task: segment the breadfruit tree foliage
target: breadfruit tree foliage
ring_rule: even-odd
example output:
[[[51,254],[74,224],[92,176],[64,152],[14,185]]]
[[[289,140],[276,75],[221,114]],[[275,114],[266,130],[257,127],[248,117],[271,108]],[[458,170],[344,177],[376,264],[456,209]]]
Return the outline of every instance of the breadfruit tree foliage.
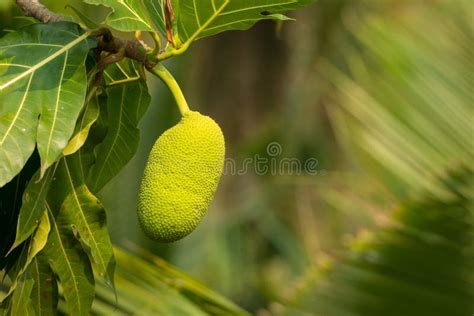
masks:
[[[108,232],[105,210],[96,195],[125,165],[135,153],[140,136],[137,126],[150,104],[145,72],[149,72],[158,76],[166,82],[161,62],[185,52],[194,41],[228,30],[246,30],[260,20],[288,20],[282,13],[308,5],[312,0],[262,0],[248,1],[226,0],[153,0],[133,1],[83,0],[88,4],[108,7],[110,13],[100,27],[76,10],[76,17],[55,15],[37,1],[16,0],[26,15],[33,17],[31,23],[0,38],[0,192],[3,200],[0,206],[0,267],[11,281],[2,302],[0,311],[13,315],[55,315],[60,296],[65,302],[65,310],[72,315],[89,315],[99,283],[107,285],[113,294],[115,262],[113,247]],[[121,38],[112,34],[112,30],[135,34],[135,40]],[[153,39],[153,45],[146,45],[142,39],[145,34]],[[211,301],[204,298],[204,305],[212,306]]]

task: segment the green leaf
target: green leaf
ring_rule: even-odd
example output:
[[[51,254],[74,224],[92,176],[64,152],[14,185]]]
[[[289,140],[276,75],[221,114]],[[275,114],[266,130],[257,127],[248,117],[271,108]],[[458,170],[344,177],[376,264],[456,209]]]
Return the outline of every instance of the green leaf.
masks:
[[[91,29],[95,29],[99,28],[99,25],[90,19],[74,6],[70,4],[66,4],[65,7],[65,8],[69,8],[74,11],[74,13],[78,16],[79,20],[79,24],[84,27],[87,28]]]
[[[92,125],[95,123],[99,116],[99,105],[97,97],[93,97],[90,102],[87,103],[81,117],[76,125],[75,133],[63,151],[64,156],[73,154],[79,150],[85,143]]]
[[[99,275],[111,286],[113,286],[113,275],[115,266],[115,262],[112,245],[108,232],[106,222],[106,213],[99,201],[88,189],[83,180],[78,154],[61,160],[56,176],[56,181],[64,188],[61,194],[66,196],[62,203],[60,212],[62,219],[75,233],[76,237],[88,254],[98,271]]]
[[[105,23],[114,28],[121,31],[143,31],[164,30],[164,26],[161,5],[162,0],[123,0],[119,1],[111,0],[84,0],[85,3],[96,5],[102,5],[111,8],[112,12],[107,17]]]
[[[39,172],[32,178],[23,194],[23,199],[18,221],[15,241],[10,251],[18,246],[30,236],[38,225],[41,217],[45,211],[46,196],[48,192],[50,183],[54,173],[50,168],[43,179],[39,180]]]
[[[130,84],[137,81],[141,78],[140,72],[143,71],[139,68],[142,67],[137,62],[129,60],[124,61],[111,65],[106,69],[104,73],[105,81],[108,87],[115,85],[126,84]]]
[[[76,120],[84,101],[86,89],[86,79],[84,61],[90,48],[87,39],[91,34],[83,32],[76,24],[66,22],[47,24],[35,24],[9,34],[0,39],[0,161],[0,187],[11,180],[22,168],[34,150],[36,140],[41,160],[41,175],[43,175],[48,167],[58,159],[72,134]]]
[[[150,97],[145,83],[140,82],[130,84],[113,86],[107,89],[107,120],[108,128],[107,133],[103,141],[94,149],[96,158],[95,163],[89,171],[88,176],[87,183],[91,191],[96,193],[119,172],[134,155],[137,148],[140,134],[137,125],[147,108],[150,102]],[[131,70],[135,68],[133,63],[127,61],[127,63],[117,64],[112,68],[106,72],[107,81],[111,83],[129,78],[130,79],[132,75]]]
[[[179,7],[175,11],[177,18],[178,34],[181,41],[186,42],[213,35],[224,31],[235,30],[245,30],[250,28],[258,21],[267,19],[284,20],[288,19],[279,13],[281,13],[303,7],[314,1],[312,0],[264,0],[248,1],[226,0],[182,0],[176,1]]]
[[[29,265],[33,259],[45,246],[47,242],[49,233],[50,233],[51,227],[48,215],[47,214],[46,208],[45,208],[42,215],[37,228],[33,237],[32,238],[29,248],[27,261],[27,265]]]
[[[15,291],[13,293],[12,298],[10,302],[10,315],[20,315],[31,316],[35,315],[30,295],[34,286],[34,281],[30,266],[28,267],[25,272],[19,277],[18,284]]]
[[[45,246],[47,242],[50,229],[50,223],[46,211],[44,211],[38,226],[33,236],[31,236],[27,243],[26,243],[22,249],[19,257],[14,268],[10,273],[10,276],[13,281],[8,292],[7,296],[14,292],[17,288],[18,283],[21,279],[23,275],[28,269],[32,261],[35,257]]]
[[[55,217],[49,209],[49,217],[51,224],[51,233],[43,253],[48,260],[50,267],[60,280],[66,302],[68,307],[68,311],[70,315],[88,315],[91,307],[94,296],[94,281],[91,266],[86,254],[83,251],[74,236],[69,222],[65,220],[64,216],[60,213]]]
[[[143,2],[147,10],[148,14],[150,18],[154,23],[159,31],[163,34],[165,34],[166,30],[165,23],[164,15],[165,16],[163,9],[165,5],[165,0],[139,0]]]
[[[56,314],[58,299],[58,292],[56,279],[46,260],[41,253],[33,259],[31,266],[32,276],[34,280],[34,285],[31,294],[31,300],[36,316],[47,316]]]

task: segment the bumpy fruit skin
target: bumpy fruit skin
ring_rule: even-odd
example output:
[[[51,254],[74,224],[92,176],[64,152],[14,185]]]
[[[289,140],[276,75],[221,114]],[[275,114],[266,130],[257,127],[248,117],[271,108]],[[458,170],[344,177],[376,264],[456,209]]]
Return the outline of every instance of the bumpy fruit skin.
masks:
[[[197,112],[191,111],[185,113],[178,124],[164,132],[158,139],[150,152],[143,176],[138,199],[138,217],[141,226],[146,235],[152,239],[163,242],[171,242],[183,238],[194,230],[206,212],[213,196],[222,173],[225,154],[225,146],[223,134],[220,128],[214,120]]]

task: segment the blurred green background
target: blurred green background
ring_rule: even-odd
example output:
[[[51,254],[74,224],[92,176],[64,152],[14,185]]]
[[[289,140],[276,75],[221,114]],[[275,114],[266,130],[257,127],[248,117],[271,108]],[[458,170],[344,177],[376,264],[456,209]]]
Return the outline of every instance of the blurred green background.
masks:
[[[473,113],[474,56],[473,51],[473,3],[469,0],[320,0],[307,8],[290,14],[295,20],[282,25],[271,22],[260,23],[247,32],[229,32],[196,42],[185,55],[171,60],[167,64],[180,83],[191,107],[214,118],[222,127],[226,140],[227,157],[239,164],[256,155],[273,159],[266,147],[276,141],[282,148],[276,159],[295,158],[302,162],[317,159],[317,174],[259,174],[251,168],[244,174],[227,174],[223,177],[212,205],[198,229],[187,238],[169,245],[157,244],[147,239],[139,230],[135,209],[138,187],[148,152],[158,136],[179,120],[179,114],[170,94],[161,83],[150,77],[151,106],[141,123],[141,140],[138,153],[122,172],[100,194],[108,213],[109,229],[114,243],[129,248],[145,248],[174,264],[248,310],[262,315],[285,313],[296,315],[305,309],[311,316],[316,309],[323,315],[346,315],[342,309],[355,305],[348,302],[336,312],[319,311],[327,294],[314,306],[295,295],[319,284],[307,275],[323,273],[330,262],[340,262],[371,235],[392,226],[394,221],[406,217],[392,215],[395,210],[406,209],[422,213],[414,207],[405,207],[408,202],[438,199],[444,203],[453,199],[445,184],[451,172],[469,182],[474,148]],[[455,296],[464,302],[452,315],[470,310],[474,279],[472,272],[472,186],[462,190],[467,202],[460,214],[466,235],[461,246],[466,247],[456,268],[463,269],[457,285],[466,292]],[[0,6],[0,29],[6,31],[21,22],[12,1],[1,1]],[[103,16],[95,7],[81,5],[79,1],[70,1],[74,6],[83,10],[96,20]],[[44,1],[52,9],[69,14],[73,11],[64,8],[65,1]],[[359,304],[364,299],[341,285],[334,290],[341,296],[350,293]],[[450,213],[447,203],[437,215],[440,219]],[[407,266],[416,265],[417,258],[407,254]],[[282,305],[297,306],[290,312]],[[321,294],[316,292],[308,295],[314,298]]]

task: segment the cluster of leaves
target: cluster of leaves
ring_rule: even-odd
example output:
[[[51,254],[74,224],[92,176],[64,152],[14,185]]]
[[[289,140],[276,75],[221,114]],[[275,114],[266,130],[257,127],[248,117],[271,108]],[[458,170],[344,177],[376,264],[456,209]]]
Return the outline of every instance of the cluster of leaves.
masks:
[[[113,247],[107,230],[106,213],[96,195],[125,165],[135,153],[139,138],[138,124],[151,101],[143,75],[143,65],[130,59],[125,59],[102,69],[97,66],[107,53],[97,53],[94,32],[80,25],[91,25],[90,21],[75,23],[70,21],[47,24],[35,23],[13,32],[0,39],[0,210],[0,267],[11,281],[1,307],[8,315],[50,315],[55,313],[59,299],[58,288],[66,304],[65,311],[72,315],[89,315],[97,285],[103,283],[110,289],[114,289],[115,260]],[[105,22],[108,27],[127,32],[143,31],[152,32],[154,38],[167,38],[166,46],[155,54],[150,49],[150,59],[161,60],[184,52],[194,40],[228,30],[246,29],[262,19],[288,19],[280,13],[307,5],[311,0],[261,0],[252,2],[223,0],[197,1],[180,0],[166,1],[126,1],[86,0],[85,3],[105,6],[112,9]],[[98,74],[105,79],[97,83]],[[205,297],[197,292],[194,297]],[[204,300],[204,305],[213,305]],[[155,41],[158,48],[160,40]]]

